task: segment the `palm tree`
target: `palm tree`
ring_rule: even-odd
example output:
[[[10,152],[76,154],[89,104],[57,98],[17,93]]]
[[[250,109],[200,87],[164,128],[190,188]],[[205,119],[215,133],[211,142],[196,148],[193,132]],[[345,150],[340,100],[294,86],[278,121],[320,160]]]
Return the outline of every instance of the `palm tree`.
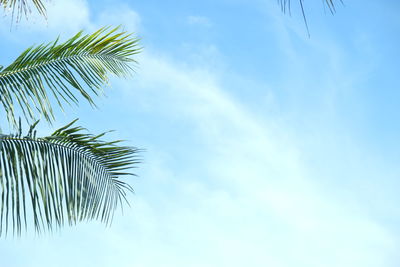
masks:
[[[132,64],[137,63],[132,57],[140,51],[137,39],[118,28],[103,28],[91,34],[81,32],[64,42],[57,41],[28,48],[15,61],[5,68],[0,67],[0,112],[3,110],[9,123],[17,133],[8,135],[0,134],[0,235],[10,233],[19,234],[33,225],[36,231],[40,232],[61,227],[66,223],[71,224],[84,220],[96,219],[109,224],[117,207],[122,205],[127,191],[132,191],[131,187],[120,179],[121,176],[132,175],[131,168],[136,166],[138,149],[121,145],[121,140],[108,142],[102,140],[105,134],[93,135],[87,133],[83,127],[75,126],[76,120],[46,137],[37,137],[35,128],[38,116],[43,116],[48,123],[54,122],[53,103],[62,108],[64,104],[78,104],[79,95],[94,105],[93,96],[100,94],[110,75],[125,77],[132,73]],[[2,5],[16,10],[19,19],[21,12],[26,14],[29,10],[26,0],[0,0]],[[27,134],[23,136],[20,115],[32,126]],[[41,14],[45,14],[44,6],[40,0],[31,0]]]

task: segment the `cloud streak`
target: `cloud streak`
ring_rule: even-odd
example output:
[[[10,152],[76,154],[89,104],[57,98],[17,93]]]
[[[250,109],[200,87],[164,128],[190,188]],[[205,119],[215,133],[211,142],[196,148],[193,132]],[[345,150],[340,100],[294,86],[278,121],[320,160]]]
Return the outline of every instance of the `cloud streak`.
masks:
[[[197,247],[206,248],[207,267],[224,265],[241,266],[251,258],[255,266],[273,265],[278,266],[345,266],[349,262],[354,266],[375,266],[384,261],[390,252],[395,251],[396,243],[387,230],[373,220],[342,205],[340,200],[324,195],[317,181],[319,177],[312,176],[312,167],[302,161],[302,153],[296,146],[296,142],[283,133],[287,130],[269,119],[260,120],[243,106],[229,96],[213,75],[205,70],[191,70],[158,56],[154,57],[150,52],[143,56],[139,81],[140,99],[154,108],[150,111],[172,119],[169,127],[174,128],[181,124],[187,125],[183,132],[193,138],[200,138],[187,148],[187,157],[178,159],[182,165],[181,170],[190,169],[185,171],[170,170],[167,163],[156,174],[175,173],[165,178],[175,186],[173,200],[168,200],[165,191],[163,202],[173,214],[163,213],[157,205],[152,207],[154,214],[165,214],[159,225],[173,242],[197,242]],[[198,251],[192,247],[187,250],[177,246],[175,252],[182,250],[195,262],[201,261],[193,251]],[[167,136],[165,142],[178,133],[162,126],[159,130]],[[128,99],[139,106],[135,101],[138,91],[134,90]],[[207,177],[201,177],[201,173],[207,173]],[[376,253],[377,249],[384,254]],[[200,158],[202,162],[194,162]],[[160,147],[152,150],[164,149]]]

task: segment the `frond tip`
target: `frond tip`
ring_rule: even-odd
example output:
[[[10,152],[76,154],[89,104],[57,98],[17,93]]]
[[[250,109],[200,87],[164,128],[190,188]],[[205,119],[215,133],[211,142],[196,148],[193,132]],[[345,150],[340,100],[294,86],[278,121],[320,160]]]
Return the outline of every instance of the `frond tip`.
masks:
[[[109,142],[101,140],[105,133],[96,136],[86,133],[82,127],[72,126],[75,121],[56,131],[50,136],[36,139],[34,131],[30,130],[28,136],[16,135],[0,135],[0,234],[6,234],[12,228],[13,233],[19,235],[23,228],[27,229],[30,224],[28,220],[32,218],[35,229],[39,232],[61,227],[65,223],[74,224],[80,221],[96,219],[109,224],[117,207],[122,205],[126,195],[126,191],[133,191],[129,185],[118,178],[125,175],[134,175],[128,171],[139,163],[137,155],[139,150],[131,147],[119,146],[120,140]]]
[[[110,75],[115,75],[119,77],[125,77],[133,72],[132,63],[137,63],[132,57],[140,51],[138,47],[138,40],[117,27],[113,29],[103,28],[91,34],[84,35],[82,31],[65,42],[59,43],[58,39],[54,42],[33,47],[27,49],[10,65],[0,70],[0,101],[7,115],[8,120],[12,125],[17,126],[15,103],[17,107],[17,111],[22,113],[27,121],[31,123],[37,119],[37,112],[49,122],[54,121],[53,111],[49,95],[50,93],[62,110],[63,103],[78,104],[77,94],[83,96],[90,104],[94,105],[92,94],[97,95],[102,92],[102,88],[107,84]]]
[[[324,7],[328,7],[329,10],[333,15],[336,11],[336,6],[337,2],[339,2],[344,5],[343,0],[323,0]],[[283,13],[287,13],[291,14],[291,0],[277,0],[277,1],[280,6]],[[304,23],[306,27],[308,35],[310,36],[310,34],[307,20],[306,15],[304,3],[304,0],[298,0],[300,7]]]
[[[27,17],[30,12],[31,14],[31,4],[35,7],[39,14],[45,17],[47,16],[46,11],[45,4],[44,6],[43,0],[33,0],[29,1],[25,0],[0,0],[0,5],[5,9],[11,9],[13,20],[15,19],[18,23],[23,15]]]
[[[344,5],[343,0],[322,0],[323,4],[327,7],[331,13],[335,13],[336,11],[336,6],[337,2],[339,2]],[[283,13],[289,12],[290,15],[291,11],[291,0],[277,0],[277,1],[280,6]],[[303,15],[304,13],[304,5],[303,1],[305,0],[298,0],[302,10]]]

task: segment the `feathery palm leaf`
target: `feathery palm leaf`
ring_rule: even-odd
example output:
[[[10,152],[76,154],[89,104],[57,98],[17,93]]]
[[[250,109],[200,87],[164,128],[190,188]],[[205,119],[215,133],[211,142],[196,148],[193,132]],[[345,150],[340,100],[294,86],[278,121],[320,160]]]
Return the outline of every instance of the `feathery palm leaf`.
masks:
[[[16,18],[16,22],[20,20],[22,15],[23,15],[27,16],[31,11],[31,7],[30,7],[33,3],[33,5],[39,13],[41,15],[45,17],[46,17],[46,9],[44,5],[42,0],[30,0],[32,1],[26,0],[0,0],[0,5],[1,5],[6,9],[11,9],[13,18]]]
[[[125,32],[120,32],[118,28],[111,29],[103,28],[91,34],[84,35],[82,31],[63,43],[59,43],[58,39],[54,42],[29,48],[25,51],[10,65],[0,70],[0,101],[7,114],[8,121],[16,127],[17,125],[14,103],[17,103],[20,110],[29,123],[36,119],[37,112],[43,115],[48,122],[52,122],[54,118],[49,96],[47,90],[51,93],[61,108],[63,103],[78,103],[77,94],[82,96],[93,105],[92,94],[98,95],[102,90],[103,86],[108,83],[108,74],[124,77],[132,71],[131,63],[137,62],[131,57],[141,51],[138,47],[138,39],[133,38]]]
[[[137,153],[138,149],[119,145],[121,141],[106,142],[101,140],[105,133],[96,136],[86,133],[82,127],[72,126],[75,121],[56,131],[50,137],[38,138],[32,126],[27,136],[22,136],[21,132],[16,135],[0,135],[0,235],[9,232],[11,227],[14,234],[20,234],[22,229],[31,225],[26,220],[33,217],[33,225],[38,232],[45,230],[52,230],[53,226],[59,227],[66,223],[72,224],[84,220],[97,219],[108,224],[111,220],[115,210],[125,197],[126,191],[132,191],[132,187],[117,178],[126,175],[134,175],[128,171],[138,163]]]

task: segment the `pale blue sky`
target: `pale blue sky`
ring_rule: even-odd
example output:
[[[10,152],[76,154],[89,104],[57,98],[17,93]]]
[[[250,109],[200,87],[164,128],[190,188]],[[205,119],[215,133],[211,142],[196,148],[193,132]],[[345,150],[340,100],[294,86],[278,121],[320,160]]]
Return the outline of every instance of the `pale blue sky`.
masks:
[[[66,228],[51,236],[0,240],[2,266],[86,266],[189,267],[193,266],[350,267],[399,267],[400,179],[400,126],[400,82],[398,73],[400,20],[398,16],[400,5],[399,1],[345,1],[345,6],[338,5],[335,17],[325,12],[321,1],[305,3],[311,37],[308,38],[297,3],[293,1],[292,17],[282,14],[275,0],[137,1],[87,0],[55,0],[50,3],[48,24],[35,17],[11,31],[6,18],[1,18],[0,64],[6,65],[30,44],[52,40],[60,34],[65,39],[82,28],[89,32],[106,25],[122,25],[142,38],[143,53],[137,58],[140,64],[134,77],[129,80],[112,80],[112,86],[106,90],[106,97],[97,100],[99,110],[93,110],[84,103],[77,109],[67,109],[66,114],[58,114],[57,127],[79,116],[81,124],[94,132],[117,129],[110,137],[129,140],[129,144],[146,149],[143,162],[136,171],[139,176],[130,181],[137,194],[129,197],[132,207],[125,210],[124,215],[117,214],[113,225],[109,229],[96,222]],[[43,123],[40,129],[45,134],[49,131]]]

